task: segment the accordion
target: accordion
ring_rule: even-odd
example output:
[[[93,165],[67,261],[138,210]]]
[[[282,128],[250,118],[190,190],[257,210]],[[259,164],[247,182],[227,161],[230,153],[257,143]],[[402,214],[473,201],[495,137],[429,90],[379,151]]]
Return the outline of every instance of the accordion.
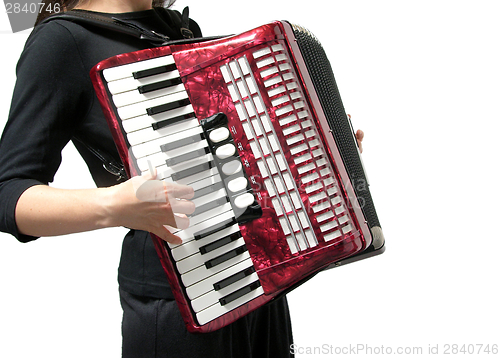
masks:
[[[379,254],[384,251],[384,238],[374,206],[350,121],[344,110],[329,62],[318,40],[305,29],[286,22],[275,21],[239,35],[216,39],[173,42],[165,46],[119,55],[100,62],[90,74],[128,176],[138,175],[154,166],[160,179],[194,187],[196,209],[190,219],[190,227],[174,233],[182,238],[183,244],[173,245],[151,235],[188,330],[192,332],[207,332],[219,329],[294,288],[320,270]]]

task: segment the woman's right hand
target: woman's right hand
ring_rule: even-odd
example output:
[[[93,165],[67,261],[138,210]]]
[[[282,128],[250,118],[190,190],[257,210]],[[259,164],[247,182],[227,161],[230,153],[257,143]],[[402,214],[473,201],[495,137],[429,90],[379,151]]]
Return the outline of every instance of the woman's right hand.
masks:
[[[108,208],[112,226],[122,226],[132,229],[148,231],[168,242],[174,244],[182,243],[181,239],[172,233],[173,228],[186,229],[189,225],[188,215],[194,212],[195,206],[193,202],[189,200],[194,194],[193,187],[156,180],[156,174],[152,175],[148,173],[141,176],[133,177],[125,182],[109,188],[111,196]]]

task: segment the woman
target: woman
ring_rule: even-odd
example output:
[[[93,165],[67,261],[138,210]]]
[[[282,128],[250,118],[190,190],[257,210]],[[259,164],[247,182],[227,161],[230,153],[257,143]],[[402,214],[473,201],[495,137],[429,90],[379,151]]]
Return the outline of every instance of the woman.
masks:
[[[261,308],[227,327],[212,333],[193,335],[186,331],[148,232],[152,232],[168,242],[177,243],[180,239],[165,229],[164,225],[183,228],[190,223],[186,216],[194,210],[194,205],[188,200],[194,192],[190,187],[156,181],[153,174],[127,180],[121,178],[117,185],[117,176],[104,169],[100,157],[107,158],[113,163],[120,160],[88,75],[91,68],[101,60],[119,54],[150,47],[149,43],[116,32],[84,26],[60,19],[40,23],[46,13],[40,16],[20,58],[17,69],[17,80],[8,121],[0,145],[0,195],[2,199],[0,229],[13,235],[22,242],[29,242],[43,236],[62,235],[108,227],[123,226],[131,229],[124,239],[119,272],[120,297],[124,312],[122,332],[123,338],[123,357],[279,357],[290,356],[291,330],[288,308],[285,299]],[[83,1],[68,0],[60,2],[50,1],[52,10],[56,2],[61,9],[82,11],[117,18],[175,39],[181,37],[180,30],[172,19],[172,11],[161,17],[152,7],[165,4],[149,0],[91,0]],[[98,188],[81,190],[58,189],[49,187],[61,160],[61,150],[71,140],[86,162]],[[148,196],[162,199],[152,201],[142,200],[137,194],[137,188],[148,188]],[[202,35],[195,21],[190,21],[190,28],[197,37]]]

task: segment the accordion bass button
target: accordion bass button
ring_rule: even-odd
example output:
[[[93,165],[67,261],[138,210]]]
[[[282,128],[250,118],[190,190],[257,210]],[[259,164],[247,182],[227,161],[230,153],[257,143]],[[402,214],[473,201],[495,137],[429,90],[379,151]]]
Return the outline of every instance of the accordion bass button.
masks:
[[[216,153],[217,157],[221,160],[228,158],[234,155],[236,151],[236,147],[232,144],[226,144],[222,146],[218,148],[217,147]]]
[[[227,163],[222,166],[222,171],[225,175],[229,176],[237,173],[241,171],[242,169],[242,165],[240,161],[238,160],[234,160]]]
[[[249,193],[245,193],[235,198],[234,203],[238,208],[242,209],[246,208],[252,204],[255,200],[253,194]]]
[[[229,181],[229,182],[227,186],[230,191],[234,193],[243,190],[247,188],[248,182],[246,178],[242,176]]]
[[[210,132],[209,136],[210,140],[214,143],[218,143],[228,138],[230,133],[229,134],[229,130],[225,127],[220,127],[222,128],[218,128]]]

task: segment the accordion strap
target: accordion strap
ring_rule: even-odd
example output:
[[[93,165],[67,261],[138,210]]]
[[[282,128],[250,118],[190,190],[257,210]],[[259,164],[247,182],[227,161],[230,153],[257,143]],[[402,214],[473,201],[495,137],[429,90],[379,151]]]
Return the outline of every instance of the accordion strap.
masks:
[[[50,16],[41,22],[44,23],[58,19],[62,19],[85,25],[93,26],[120,33],[151,42],[154,46],[160,46],[171,40],[168,36],[143,28],[125,20],[122,20],[115,17],[111,17],[79,10],[72,10],[66,12],[58,13]],[[186,6],[183,11],[182,15],[176,11],[170,11],[164,8],[155,8],[156,13],[165,21],[169,20],[174,23],[181,35],[185,39],[190,39],[194,37],[193,33],[189,28],[189,10]]]

